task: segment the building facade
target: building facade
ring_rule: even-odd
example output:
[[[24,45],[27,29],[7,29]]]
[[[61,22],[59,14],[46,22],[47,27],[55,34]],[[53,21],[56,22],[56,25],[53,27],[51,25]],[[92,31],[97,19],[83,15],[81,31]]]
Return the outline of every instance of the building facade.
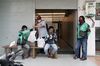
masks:
[[[75,15],[76,13],[75,19],[76,25],[78,21],[78,16],[83,15],[85,15],[85,11],[86,12],[84,8],[85,8],[86,0],[0,0],[0,44],[1,46],[9,44],[12,41],[17,40],[17,36],[18,32],[21,28],[22,25],[26,25],[31,28],[35,23],[35,14],[36,9],[65,9],[69,10],[67,9],[72,9],[76,10]],[[91,33],[88,40],[88,55],[90,56],[94,56],[96,55],[95,50],[95,27],[100,27],[99,19],[98,21],[94,19],[96,18],[94,16],[93,19],[95,22],[95,26],[91,28]],[[90,19],[86,19],[86,22],[90,24],[91,25],[92,23]],[[94,3],[99,2],[99,0],[95,0],[97,1],[94,1]],[[93,10],[95,13],[95,7],[97,6],[94,6]],[[0,50],[1,53],[3,51],[1,50]]]

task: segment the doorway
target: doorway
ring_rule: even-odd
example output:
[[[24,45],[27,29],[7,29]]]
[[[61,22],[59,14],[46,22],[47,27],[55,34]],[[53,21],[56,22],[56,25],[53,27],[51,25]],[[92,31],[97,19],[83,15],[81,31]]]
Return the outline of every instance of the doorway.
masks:
[[[57,44],[59,48],[58,53],[62,53],[62,54],[66,53],[70,54],[68,53],[73,53],[74,47],[74,45],[76,41],[76,27],[77,21],[76,23],[77,19],[76,16],[77,18],[77,10],[73,9],[67,9],[69,10],[65,9],[37,9],[35,10],[36,14],[42,15],[41,16],[43,20],[45,20],[48,25],[48,28],[50,26],[54,26],[55,30],[57,34],[58,40]]]

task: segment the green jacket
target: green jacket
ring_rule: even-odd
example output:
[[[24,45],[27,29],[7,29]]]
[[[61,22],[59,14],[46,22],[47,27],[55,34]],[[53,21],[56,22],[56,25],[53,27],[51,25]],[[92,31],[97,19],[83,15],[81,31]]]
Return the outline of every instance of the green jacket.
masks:
[[[20,41],[20,45],[22,42],[23,37],[26,41],[27,42],[30,32],[30,30],[25,30],[23,31],[19,31],[18,33],[18,37]]]
[[[84,22],[82,25],[78,24],[77,27],[78,25],[77,30],[77,38],[82,38],[81,34],[80,36],[80,31],[86,32],[87,31],[87,38],[90,33],[91,32],[86,30],[89,30],[90,28],[88,24]]]

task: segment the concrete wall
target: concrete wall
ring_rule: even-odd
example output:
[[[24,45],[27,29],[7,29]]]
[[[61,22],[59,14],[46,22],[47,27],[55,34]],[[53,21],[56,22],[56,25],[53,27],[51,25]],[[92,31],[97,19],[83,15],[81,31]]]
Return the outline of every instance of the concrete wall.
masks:
[[[36,0],[36,9],[77,9],[77,4],[78,0]]]
[[[34,23],[35,9],[35,1],[33,0],[0,0],[0,45],[4,45],[8,44],[12,41],[17,40],[18,31],[20,30],[22,25],[27,25],[28,27],[32,27],[33,23]]]

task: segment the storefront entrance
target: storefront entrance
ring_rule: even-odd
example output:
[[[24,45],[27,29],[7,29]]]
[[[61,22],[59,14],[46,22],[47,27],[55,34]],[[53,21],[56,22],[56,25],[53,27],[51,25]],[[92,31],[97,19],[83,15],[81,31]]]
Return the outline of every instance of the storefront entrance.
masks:
[[[58,41],[57,45],[59,46],[59,50],[58,53],[73,53],[74,47],[74,45],[76,41],[76,31],[77,17],[77,10],[73,9],[67,9],[69,10],[65,9],[67,10],[63,9],[55,9],[57,10],[51,9],[37,9],[35,10],[36,14],[42,15],[41,16],[43,20],[45,20],[48,25],[48,28],[50,26],[54,26],[56,32],[58,37]]]

